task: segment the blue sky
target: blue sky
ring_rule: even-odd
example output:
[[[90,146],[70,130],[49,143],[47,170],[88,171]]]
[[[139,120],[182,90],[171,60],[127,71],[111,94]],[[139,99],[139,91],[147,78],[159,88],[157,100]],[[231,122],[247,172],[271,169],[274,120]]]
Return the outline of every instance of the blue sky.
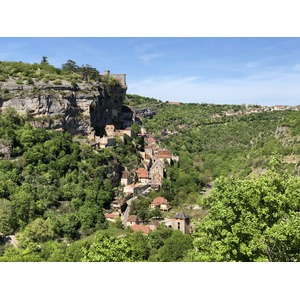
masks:
[[[131,38],[121,37],[107,38],[103,37],[63,38],[1,38],[0,39],[0,60],[21,61],[32,63],[41,61],[41,56],[47,56],[50,63],[59,67],[69,59],[74,60],[78,65],[89,64],[101,71],[108,69],[113,73],[127,73],[128,93],[152,97],[165,101],[198,102],[206,102],[220,104],[224,103],[274,105],[278,104],[295,105],[300,104],[300,38],[203,38],[199,37],[167,38],[162,37],[154,38]]]

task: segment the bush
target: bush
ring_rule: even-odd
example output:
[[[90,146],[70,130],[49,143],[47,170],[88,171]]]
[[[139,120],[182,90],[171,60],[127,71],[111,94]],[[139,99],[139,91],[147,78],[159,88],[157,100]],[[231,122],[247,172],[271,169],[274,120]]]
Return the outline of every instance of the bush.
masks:
[[[34,84],[34,83],[31,77],[28,77],[26,84],[30,85],[33,84]]]
[[[52,82],[56,85],[62,85],[62,81],[60,79],[56,79]]]
[[[49,81],[49,80],[46,76],[45,79],[44,77],[42,81],[45,83],[48,83]]]
[[[16,83],[19,84],[23,84],[23,79],[20,78],[16,80]]]

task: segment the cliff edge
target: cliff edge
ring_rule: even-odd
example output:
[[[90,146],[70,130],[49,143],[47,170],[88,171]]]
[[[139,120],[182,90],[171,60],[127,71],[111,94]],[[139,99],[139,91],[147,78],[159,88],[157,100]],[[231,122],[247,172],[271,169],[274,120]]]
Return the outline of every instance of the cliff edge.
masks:
[[[31,84],[24,82],[20,84],[16,79],[8,78],[6,81],[0,82],[0,108],[13,107],[19,112],[32,116],[31,124],[34,128],[43,127],[47,129],[56,129],[70,132],[71,134],[80,133],[84,135],[88,135],[90,131],[90,127],[94,127],[98,134],[101,134],[106,124],[113,124],[117,128],[122,128],[122,106],[126,91],[126,86],[120,83],[116,80],[112,81],[109,85],[104,82],[90,82],[86,81],[74,84],[69,81],[63,80],[57,84],[54,80],[47,83],[33,78]]]

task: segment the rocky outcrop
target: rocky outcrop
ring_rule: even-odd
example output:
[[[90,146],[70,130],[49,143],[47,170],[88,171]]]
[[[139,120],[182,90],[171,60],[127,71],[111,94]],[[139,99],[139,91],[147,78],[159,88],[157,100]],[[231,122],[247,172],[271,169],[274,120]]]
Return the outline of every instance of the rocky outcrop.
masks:
[[[59,129],[73,133],[80,133],[85,135],[89,134],[91,127],[94,127],[97,132],[104,128],[106,124],[113,124],[117,128],[122,128],[122,106],[126,91],[126,87],[119,85],[105,87],[103,83],[89,83],[91,82],[78,83],[76,87],[67,81],[62,81],[61,85],[56,85],[52,82],[46,83],[34,80],[34,84],[30,85],[26,84],[17,84],[14,80],[10,79],[5,82],[0,82],[0,87],[1,91],[0,98],[0,106],[2,110],[9,106],[14,108],[19,112],[29,114],[33,116],[33,121],[31,122],[34,127],[44,127],[48,129]]]
[[[12,148],[10,142],[6,140],[2,139],[0,139],[0,160],[1,158],[10,159],[11,155]]]

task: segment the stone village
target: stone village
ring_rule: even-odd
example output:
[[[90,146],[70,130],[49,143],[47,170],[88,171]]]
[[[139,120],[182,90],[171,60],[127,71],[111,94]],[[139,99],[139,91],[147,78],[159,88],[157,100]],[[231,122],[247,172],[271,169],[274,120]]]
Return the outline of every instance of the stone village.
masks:
[[[130,205],[131,201],[137,199],[139,195],[145,195],[151,190],[158,190],[162,184],[163,180],[166,176],[166,164],[171,164],[175,161],[179,161],[179,156],[175,156],[167,149],[161,148],[155,136],[147,134],[146,130],[142,125],[141,120],[136,116],[134,111],[128,106],[123,106],[122,111],[123,129],[117,130],[114,125],[108,124],[105,127],[105,134],[101,137],[96,135],[94,128],[91,128],[87,141],[93,148],[105,149],[106,148],[115,147],[116,143],[116,137],[120,138],[123,143],[125,140],[124,135],[127,135],[133,139],[137,137],[137,133],[129,127],[134,123],[138,124],[140,128],[138,135],[142,136],[146,144],[143,151],[139,152],[142,158],[139,169],[134,170],[134,177],[126,169],[122,171],[121,178],[122,193],[124,197],[120,199],[115,199],[111,204],[111,209],[105,213],[106,220],[114,222],[116,217],[121,217],[124,228],[128,226],[135,231],[141,230],[145,235],[161,224],[156,220],[147,225],[143,224],[136,215],[129,215]],[[171,220],[166,218],[162,220],[166,226],[174,229],[178,229],[187,234],[191,233],[193,227],[190,223],[190,216],[182,211],[178,211]],[[156,197],[150,205],[149,210],[158,208],[163,212],[167,212],[172,208],[167,199],[160,197]]]

